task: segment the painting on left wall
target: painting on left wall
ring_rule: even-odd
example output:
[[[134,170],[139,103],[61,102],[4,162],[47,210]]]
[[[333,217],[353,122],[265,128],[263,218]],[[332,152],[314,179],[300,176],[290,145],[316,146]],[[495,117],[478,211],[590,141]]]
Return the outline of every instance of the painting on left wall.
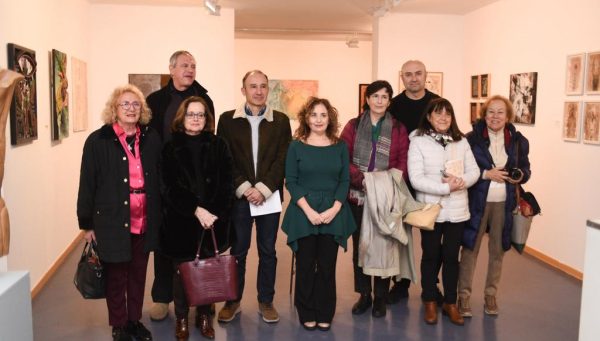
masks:
[[[37,120],[37,100],[36,77],[37,64],[36,60],[35,51],[12,43],[7,44],[8,68],[23,75],[24,79],[18,82],[13,97],[10,114],[11,145],[18,146],[36,140],[38,135]]]
[[[67,55],[64,53],[57,50],[53,49],[51,55],[51,87],[52,91],[51,100],[51,105],[52,109],[51,116],[51,138],[53,141],[60,140],[69,136],[69,104],[67,72]]]

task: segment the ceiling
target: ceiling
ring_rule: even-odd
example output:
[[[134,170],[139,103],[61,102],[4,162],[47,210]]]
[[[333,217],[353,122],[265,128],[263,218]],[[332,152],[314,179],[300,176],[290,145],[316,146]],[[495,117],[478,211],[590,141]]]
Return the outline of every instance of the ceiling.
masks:
[[[272,36],[311,35],[323,37],[341,35],[355,35],[362,39],[370,39],[372,28],[373,16],[382,15],[388,10],[395,13],[418,13],[462,15],[499,0],[218,0],[218,4],[223,8],[234,8],[236,37],[255,36]],[[203,6],[203,0],[88,0],[92,3],[100,3],[169,6]]]

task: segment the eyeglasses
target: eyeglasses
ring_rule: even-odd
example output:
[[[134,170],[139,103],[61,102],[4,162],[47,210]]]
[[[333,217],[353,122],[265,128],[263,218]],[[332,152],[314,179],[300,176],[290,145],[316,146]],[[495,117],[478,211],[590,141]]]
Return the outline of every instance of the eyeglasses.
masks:
[[[118,104],[121,108],[125,110],[130,110],[133,106],[133,109],[138,110],[141,108],[141,103],[139,102],[124,102],[119,104]]]
[[[186,112],[185,115],[186,118],[193,119],[204,119],[206,118],[206,114],[205,113],[197,112]]]

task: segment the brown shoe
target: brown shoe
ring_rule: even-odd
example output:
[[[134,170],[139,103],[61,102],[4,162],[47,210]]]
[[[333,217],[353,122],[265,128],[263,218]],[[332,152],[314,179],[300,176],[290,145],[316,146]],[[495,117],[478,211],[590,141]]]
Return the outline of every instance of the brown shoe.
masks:
[[[240,306],[240,302],[231,301],[227,301],[218,314],[218,321],[221,322],[229,322],[233,320],[237,314],[239,314],[241,310]]]
[[[499,313],[497,304],[495,296],[487,295],[484,298],[485,302],[484,307],[484,312],[488,315],[498,315]]]
[[[275,323],[279,321],[279,315],[276,309],[274,308],[273,303],[260,303],[259,301],[259,310],[261,314],[264,321],[268,323]]]
[[[201,314],[196,318],[197,326],[200,330],[201,334],[206,338],[210,339],[214,339],[215,337],[215,331],[212,325],[212,318],[207,314]]]
[[[424,319],[427,324],[436,324],[437,322],[437,302],[435,301],[426,301],[428,302],[423,302],[424,304],[425,310]]]
[[[460,313],[459,312],[456,304],[450,304],[444,303],[442,306],[442,314],[447,315],[452,323],[460,326],[464,325],[464,320]]]
[[[150,314],[150,319],[153,321],[160,321],[164,320],[167,316],[169,311],[169,305],[170,304],[166,303],[155,302],[150,309],[149,316]]]
[[[189,337],[188,319],[186,318],[176,319],[176,321],[175,336],[178,341],[183,341],[188,339]]]
[[[468,297],[459,297],[458,302],[458,310],[462,317],[472,317],[472,310],[470,306],[470,298]]]

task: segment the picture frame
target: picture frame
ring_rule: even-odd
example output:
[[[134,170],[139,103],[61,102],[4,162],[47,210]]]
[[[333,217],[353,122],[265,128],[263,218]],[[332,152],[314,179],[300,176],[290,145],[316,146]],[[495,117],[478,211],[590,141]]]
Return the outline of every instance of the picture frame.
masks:
[[[529,72],[510,75],[510,83],[509,98],[513,106],[514,114],[515,114],[514,123],[525,124],[531,125],[535,124],[536,114],[537,81],[537,72]]]
[[[480,84],[479,75],[473,75],[475,76],[471,76],[471,98],[478,99],[480,95],[479,88]]]
[[[87,65],[85,62],[74,57],[71,57],[71,63],[72,105],[71,110],[73,121],[73,131],[78,132],[87,130],[88,126],[88,109],[87,86]]]
[[[142,93],[145,97],[167,85],[171,78],[170,74],[128,74],[128,83],[134,85],[139,88]]]
[[[480,94],[480,98],[486,98],[489,96],[490,92],[491,78],[490,74],[484,74],[479,76],[480,86],[479,84]]]
[[[470,123],[473,124],[477,121],[479,117],[479,113],[481,105],[481,103],[477,102],[471,102],[470,105]]]
[[[267,101],[267,105],[274,110],[279,111],[287,115],[289,119],[296,120],[299,112],[310,97],[318,96],[319,80],[283,80],[271,79],[268,81],[269,91]]]
[[[443,72],[429,71],[428,70],[425,82],[425,88],[431,92],[435,93],[441,97],[443,97]],[[402,80],[402,73],[400,70],[399,73],[398,94],[405,90],[404,84]]]
[[[35,51],[12,43],[7,44],[8,68],[21,74],[25,77],[18,82],[13,96],[10,114],[11,145],[16,146],[25,144],[37,139],[38,135],[37,120],[37,86],[36,78],[37,64]]]
[[[51,60],[50,66],[51,110],[51,140],[54,141],[61,140],[69,136],[69,98],[68,91],[67,68],[67,56],[66,54],[55,49],[53,49],[50,56]]]
[[[598,52],[587,53],[587,57],[586,70],[585,93],[588,95],[596,95],[600,94],[600,51]]]
[[[567,56],[566,67],[565,90],[565,95],[583,95],[584,80],[585,58],[585,54],[581,53]]]
[[[600,145],[600,102],[585,102],[583,112],[583,120],[582,124],[583,132],[582,137],[583,143],[589,144]]]
[[[564,104],[563,122],[563,126],[562,135],[564,141],[579,142],[580,137],[581,125],[581,102],[577,101],[569,101]]]
[[[361,83],[360,82],[358,92],[359,90],[358,99],[358,113],[362,113],[364,110],[364,106],[366,103],[366,97],[365,92],[366,94],[366,88],[367,88],[369,84],[363,83]]]

